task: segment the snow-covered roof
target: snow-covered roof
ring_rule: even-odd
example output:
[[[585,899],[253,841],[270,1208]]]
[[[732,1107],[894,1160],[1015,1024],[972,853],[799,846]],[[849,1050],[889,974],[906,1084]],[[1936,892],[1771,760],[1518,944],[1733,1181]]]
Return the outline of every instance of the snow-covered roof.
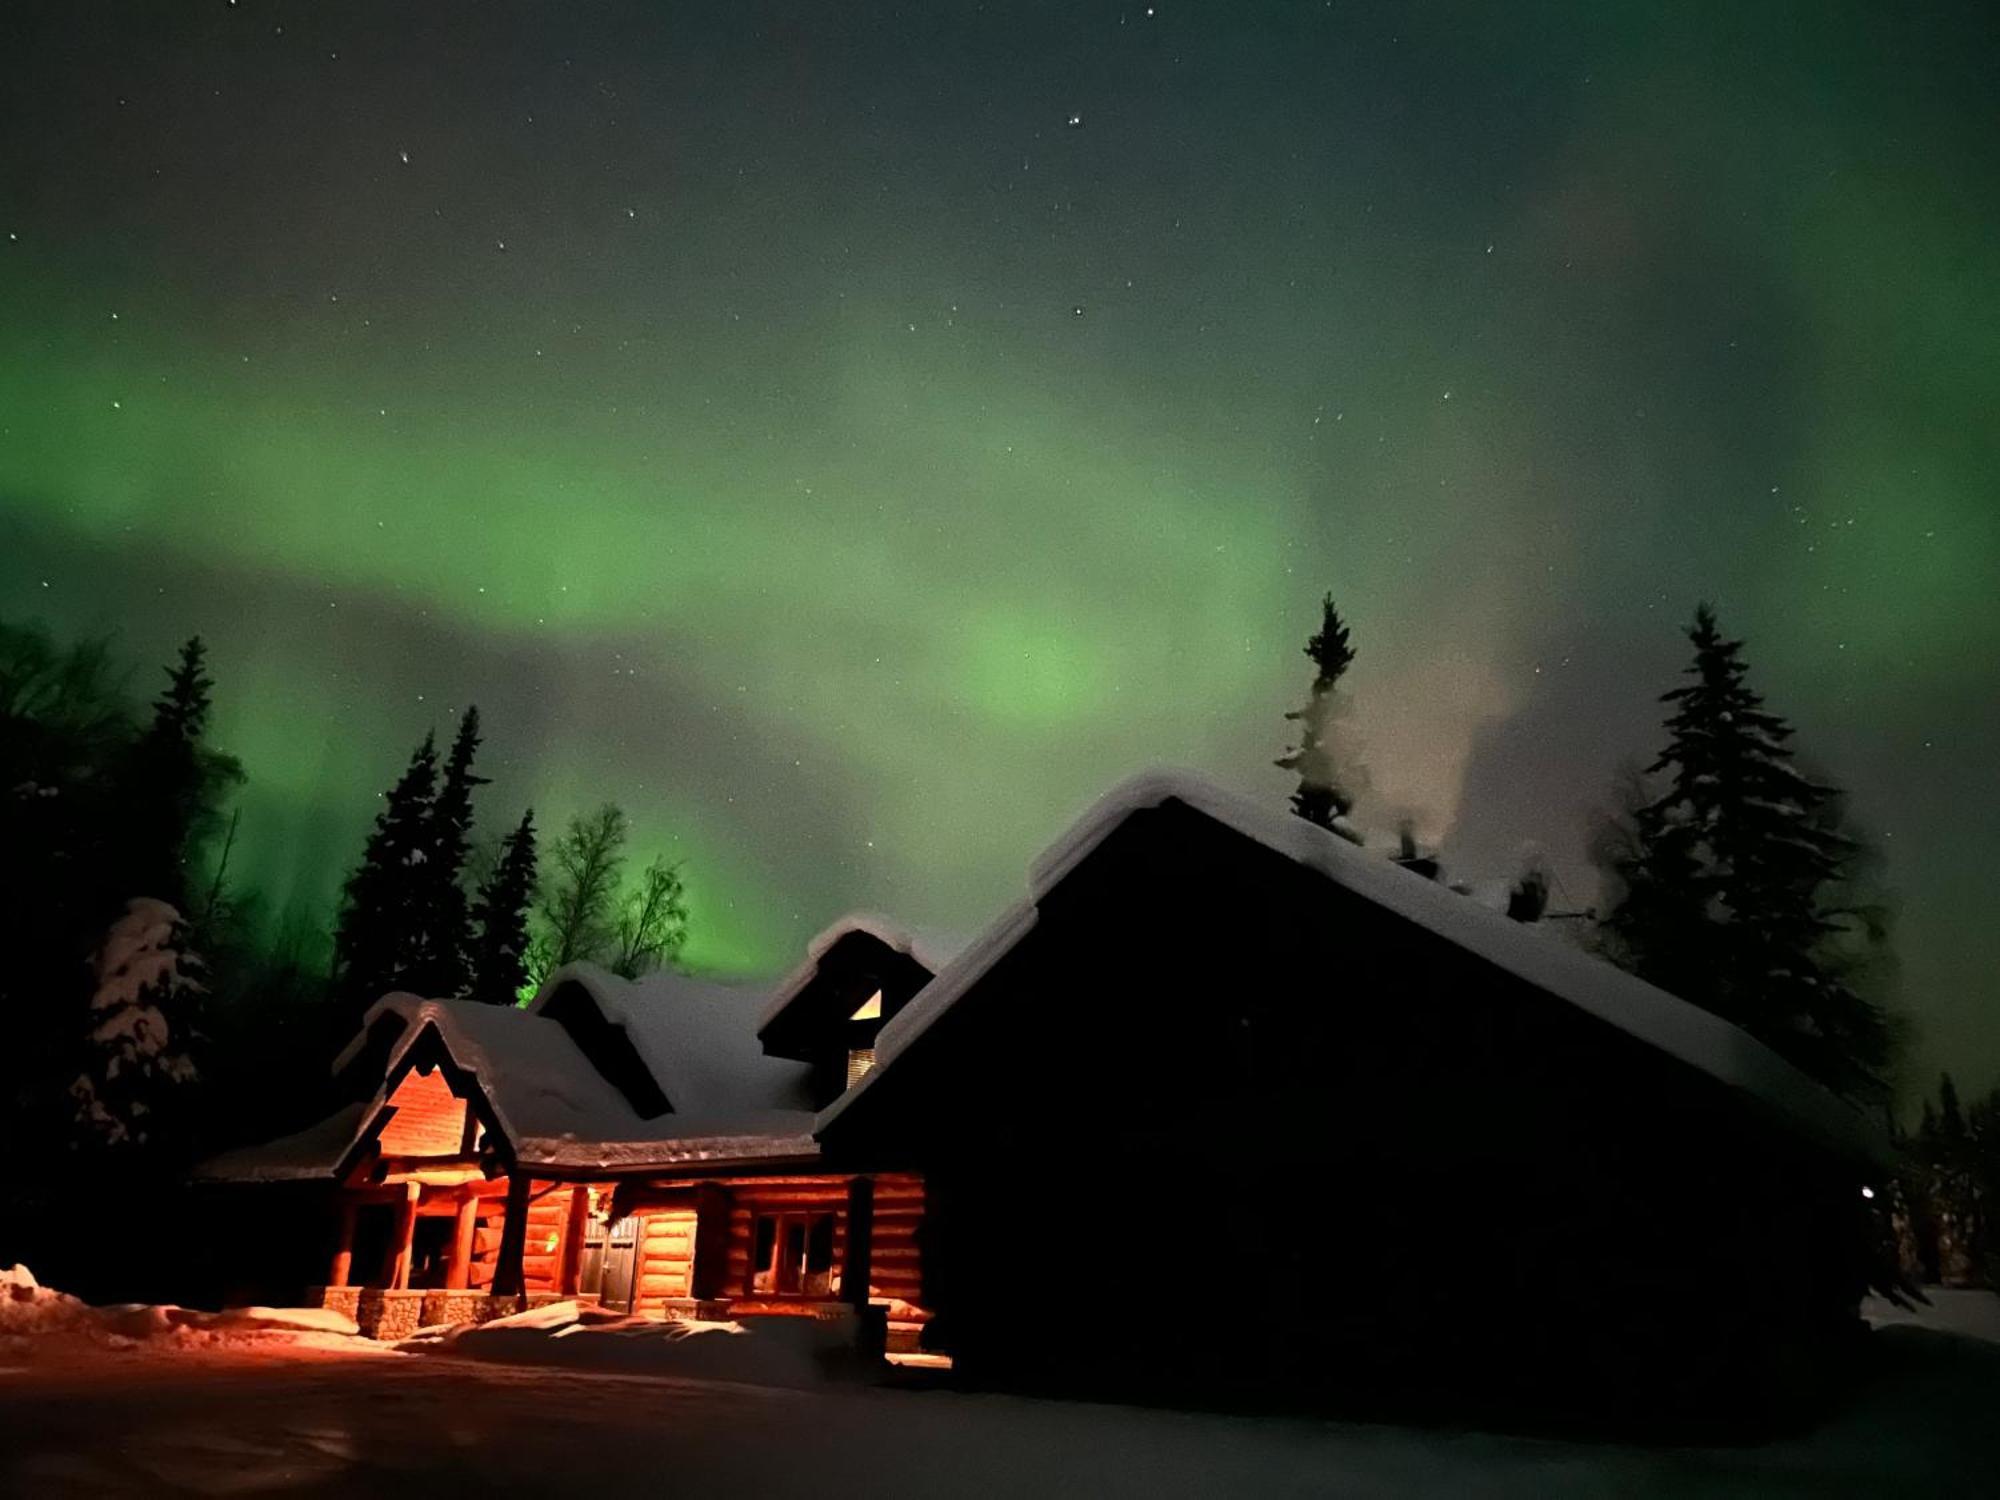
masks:
[[[855,933],[870,936],[893,952],[907,955],[933,975],[941,971],[965,945],[964,938],[919,930],[877,913],[856,911],[837,918],[808,941],[805,959],[777,984],[756,1023],[755,1032],[762,1034],[818,975],[822,960],[840,941]]]
[[[1826,1091],[1749,1034],[1714,1015],[1574,947],[1539,933],[1280,808],[1253,803],[1193,773],[1160,769],[1133,776],[1102,797],[1030,866],[1028,898],[1011,906],[883,1028],[876,1041],[874,1067],[819,1116],[822,1131],[886,1076],[900,1058],[1037,923],[1039,904],[1133,813],[1179,802],[1461,949],[1777,1110],[1811,1137],[1848,1155],[1882,1159],[1887,1145],[1859,1112]]]
[[[457,1067],[474,1076],[510,1148],[519,1156],[530,1141],[596,1139],[630,1133],[644,1124],[621,1092],[598,1072],[562,1027],[520,1009],[465,1000],[428,1000],[407,994],[391,994],[369,1009],[363,1027],[370,1028],[387,1012],[401,1015],[407,1024],[392,1046],[384,1076],[392,1076],[427,1028],[434,1028]]]
[[[670,973],[627,982],[588,964],[558,970],[528,1009],[392,993],[368,1009],[361,1030],[335,1063],[336,1073],[355,1060],[384,1019],[400,1019],[374,1096],[291,1138],[220,1155],[202,1166],[200,1176],[241,1182],[332,1177],[390,1102],[390,1083],[424,1035],[435,1034],[456,1069],[471,1077],[516,1164],[553,1170],[687,1165],[775,1159],[808,1160],[817,1156],[805,1066],[763,1056],[751,1029],[762,995],[741,988]],[[673,1109],[649,1119],[591,1062],[561,1022],[538,1013],[545,1002],[569,983],[583,987],[607,1021],[622,1028]]]
[[[561,989],[574,983],[588,993],[608,1022],[622,1027],[677,1116],[722,1119],[765,1111],[810,1110],[810,1069],[806,1065],[766,1056],[755,1038],[756,1022],[765,997],[755,988],[663,970],[632,981],[617,977],[591,963],[574,963],[552,973],[524,1014],[536,1016]]]
[[[332,1175],[363,1133],[373,1114],[373,1106],[366,1101],[352,1103],[301,1131],[265,1143],[226,1150],[199,1164],[194,1175],[203,1180],[246,1182],[273,1182],[324,1179]]]

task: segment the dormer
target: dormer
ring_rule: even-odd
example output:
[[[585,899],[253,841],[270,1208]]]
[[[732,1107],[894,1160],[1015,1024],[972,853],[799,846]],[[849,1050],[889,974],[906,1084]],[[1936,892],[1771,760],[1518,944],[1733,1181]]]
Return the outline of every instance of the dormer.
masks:
[[[812,1067],[815,1107],[824,1106],[859,1081],[873,1064],[876,1039],[883,1028],[930,980],[947,959],[950,946],[926,939],[878,918],[852,915],[833,924],[809,943],[807,960],[779,985],[760,1022],[757,1037],[768,1055],[806,1062]]]

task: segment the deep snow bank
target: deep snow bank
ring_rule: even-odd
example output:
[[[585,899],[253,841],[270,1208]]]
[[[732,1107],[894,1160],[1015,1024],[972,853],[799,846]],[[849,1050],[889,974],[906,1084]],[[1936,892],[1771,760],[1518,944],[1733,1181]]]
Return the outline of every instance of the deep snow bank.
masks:
[[[792,1388],[809,1388],[833,1382],[865,1379],[880,1366],[856,1353],[857,1325],[852,1315],[824,1318],[768,1316],[740,1322],[662,1321],[630,1317],[567,1301],[483,1323],[423,1331],[397,1347],[410,1352],[444,1353],[498,1362],[719,1380]]]
[[[210,1346],[239,1342],[348,1349],[358,1352],[382,1352],[383,1346],[359,1337],[354,1320],[328,1309],[248,1307],[209,1312],[172,1305],[122,1304],[99,1307],[39,1283],[27,1267],[18,1264],[0,1273],[0,1338],[19,1351],[65,1344],[123,1348],[145,1343]]]

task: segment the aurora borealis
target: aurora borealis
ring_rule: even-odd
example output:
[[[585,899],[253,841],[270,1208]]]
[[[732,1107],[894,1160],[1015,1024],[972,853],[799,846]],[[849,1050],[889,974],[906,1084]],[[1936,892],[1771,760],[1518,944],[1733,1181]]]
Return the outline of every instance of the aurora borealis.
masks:
[[[1591,899],[1583,836],[1620,760],[1648,754],[1696,598],[1749,640],[1756,681],[1887,851],[1917,1066],[2000,1074],[2000,940],[1990,919],[2000,667],[2000,134],[1983,6],[1471,5],[63,4],[25,0],[0,21],[0,607],[68,631],[114,629],[146,661],[197,629],[212,643],[223,742],[245,760],[243,868],[281,904],[327,904],[407,747],[473,700],[485,716],[488,832],[534,801],[543,825],[608,796],[691,871],[695,961],[738,972],[782,967],[824,919],[856,905],[967,931],[1019,891],[1024,864],[1097,792],[1144,763],[1182,763],[1269,798],[1320,592],[1333,589],[1355,631],[1352,729],[1371,779],[1356,820],[1381,839],[1408,813],[1465,876],[1506,876],[1529,838],[1547,847],[1572,901]]]

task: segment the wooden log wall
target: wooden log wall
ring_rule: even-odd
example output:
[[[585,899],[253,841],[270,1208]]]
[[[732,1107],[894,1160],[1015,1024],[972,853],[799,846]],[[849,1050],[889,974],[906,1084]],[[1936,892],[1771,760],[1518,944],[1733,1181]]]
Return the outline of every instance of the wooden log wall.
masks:
[[[644,1212],[640,1227],[634,1309],[638,1314],[656,1316],[663,1314],[667,1300],[691,1297],[697,1221],[695,1209],[661,1209]]]
[[[737,1300],[737,1311],[790,1311],[786,1299],[762,1299],[750,1292],[756,1218],[762,1214],[829,1212],[835,1214],[833,1261],[836,1277],[828,1300],[841,1295],[837,1274],[845,1262],[849,1177],[737,1179],[728,1183],[732,1197],[729,1219],[728,1266],[722,1294]],[[923,1322],[929,1316],[921,1306],[921,1268],[917,1234],[925,1210],[922,1178],[908,1174],[886,1174],[875,1177],[874,1221],[869,1298],[888,1305],[892,1321]]]
[[[532,1184],[522,1265],[524,1290],[531,1292],[559,1291],[564,1257],[564,1240],[569,1231],[570,1184],[536,1180]],[[506,1179],[496,1179],[480,1196],[469,1279],[470,1286],[481,1289],[491,1287],[503,1232]]]
[[[412,1069],[404,1078],[388,1101],[396,1110],[378,1138],[379,1153],[385,1157],[451,1157],[459,1155],[464,1138],[467,1104],[452,1094],[441,1068],[426,1075]]]

